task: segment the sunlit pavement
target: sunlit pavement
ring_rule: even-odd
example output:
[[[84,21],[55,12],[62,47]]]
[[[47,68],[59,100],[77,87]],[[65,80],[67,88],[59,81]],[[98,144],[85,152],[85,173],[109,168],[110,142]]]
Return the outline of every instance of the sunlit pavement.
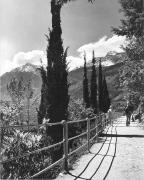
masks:
[[[123,116],[117,119],[119,120],[114,122],[113,127],[109,127],[108,132],[105,131],[102,137],[100,137],[98,142],[93,145],[90,150],[91,153],[82,156],[74,165],[72,170],[67,174],[61,174],[55,179],[60,180],[88,179],[101,180],[105,179],[112,180],[144,180],[144,132],[143,128],[139,127],[137,122],[131,122],[130,126],[126,126],[126,118]]]

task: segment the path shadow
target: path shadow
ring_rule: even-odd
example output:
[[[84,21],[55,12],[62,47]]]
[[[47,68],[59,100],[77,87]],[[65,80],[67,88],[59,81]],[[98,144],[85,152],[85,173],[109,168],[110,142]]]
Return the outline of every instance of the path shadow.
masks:
[[[75,177],[75,179],[79,178],[80,179],[87,180],[91,180],[86,178],[85,178],[74,175],[70,172],[68,172],[68,174],[74,177]]]
[[[144,138],[144,135],[130,134],[131,135],[125,134],[102,134],[99,136],[104,137],[121,137],[134,138]]]
[[[114,155],[110,155],[106,154],[108,155],[98,153],[97,155],[99,156],[112,157],[116,157]],[[88,153],[93,154],[95,155],[96,153],[90,151],[90,152]]]

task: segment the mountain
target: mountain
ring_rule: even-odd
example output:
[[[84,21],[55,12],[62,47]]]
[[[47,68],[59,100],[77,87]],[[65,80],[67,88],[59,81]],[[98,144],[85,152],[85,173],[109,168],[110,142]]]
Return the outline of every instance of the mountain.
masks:
[[[9,95],[8,95],[6,86],[10,81],[12,77],[15,77],[19,79],[20,77],[24,77],[23,78],[26,83],[30,78],[32,81],[32,86],[34,90],[35,94],[40,96],[41,88],[41,78],[39,70],[37,68],[39,67],[28,63],[24,65],[4,74],[0,77],[0,84],[1,100],[9,100]],[[115,84],[118,79],[118,71],[122,64],[123,53],[118,53],[110,52],[112,53],[108,53],[103,59],[102,57],[102,61],[110,61],[115,62],[115,64],[110,66],[107,66],[103,67],[104,72],[106,77],[107,82],[109,91],[110,93],[110,97],[113,101],[121,99],[122,95],[122,89],[118,88],[118,90],[115,86]],[[78,68],[70,72],[68,77],[70,85],[69,92],[70,96],[76,98],[82,98],[82,91],[83,71],[83,67],[79,68]],[[89,64],[88,69],[88,79],[90,80],[91,71],[91,67]]]
[[[0,99],[3,100],[9,100],[9,98],[7,90],[7,85],[13,77],[17,77],[15,78],[20,79],[22,76],[23,78],[25,83],[29,81],[27,80],[32,80],[32,86],[35,92],[40,92],[41,83],[41,79],[40,74],[37,68],[38,68],[38,66],[30,64],[31,63],[28,63],[24,65],[4,74],[0,77],[0,89],[1,95]]]

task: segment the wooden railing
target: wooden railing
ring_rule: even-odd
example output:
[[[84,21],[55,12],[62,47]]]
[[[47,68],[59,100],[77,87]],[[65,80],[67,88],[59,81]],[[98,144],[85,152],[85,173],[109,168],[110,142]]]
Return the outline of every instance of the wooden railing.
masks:
[[[76,121],[66,121],[64,120],[60,122],[56,123],[48,123],[45,125],[49,126],[62,125],[63,127],[63,139],[62,141],[52,145],[27,153],[25,153],[22,155],[5,160],[1,160],[0,163],[1,164],[22,158],[30,155],[33,154],[47,150],[48,150],[55,147],[59,145],[63,145],[63,157],[54,163],[37,173],[30,177],[31,179],[36,177],[47,171],[56,165],[60,163],[63,163],[64,170],[67,171],[68,171],[68,165],[69,157],[83,148],[87,146],[87,150],[89,151],[91,146],[91,142],[96,138],[98,137],[99,133],[103,131],[108,124],[110,123],[108,119],[105,118],[105,114],[101,114],[101,115],[93,117],[94,118],[80,120]],[[86,122],[87,124],[87,128],[85,132],[83,132],[80,134],[73,137],[67,138],[69,137],[68,130],[68,126],[71,124],[77,123],[81,123],[82,122]],[[70,141],[81,137],[85,135],[87,136],[86,143],[74,150],[70,152],[69,151],[68,147],[69,141]],[[8,129],[13,128],[20,128],[21,126],[8,126],[4,127],[0,127],[1,129],[4,128]],[[90,127],[92,119],[94,122],[94,127],[92,128]],[[30,127],[35,126],[39,127],[43,125],[30,125],[32,126]],[[91,137],[91,132],[95,132],[93,137]],[[26,124],[24,127],[23,125],[22,128],[27,127],[28,127]]]

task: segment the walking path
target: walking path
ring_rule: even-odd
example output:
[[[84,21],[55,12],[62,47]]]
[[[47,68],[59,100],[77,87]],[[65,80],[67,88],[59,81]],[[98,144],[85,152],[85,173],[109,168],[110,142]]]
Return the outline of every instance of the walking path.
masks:
[[[126,127],[125,122],[125,117],[123,116],[117,120],[113,125],[113,127],[109,127],[104,133],[102,137],[100,137],[98,142],[93,145],[90,150],[90,153],[82,156],[75,164],[72,171],[69,172],[69,174],[59,175],[57,180],[79,180],[83,179],[88,180],[105,180],[103,179],[112,180],[144,180],[144,130],[140,127],[138,127],[138,122],[131,122],[130,126]]]

